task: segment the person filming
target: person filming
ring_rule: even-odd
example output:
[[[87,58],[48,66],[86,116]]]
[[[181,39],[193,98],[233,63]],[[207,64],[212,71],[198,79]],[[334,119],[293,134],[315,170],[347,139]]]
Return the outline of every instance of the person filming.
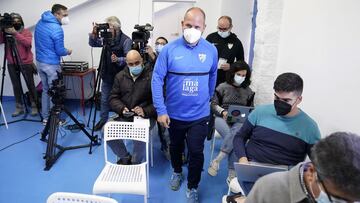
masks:
[[[35,89],[33,74],[37,74],[36,68],[33,62],[33,54],[31,50],[32,46],[32,34],[29,30],[24,27],[24,23],[22,18],[20,14],[14,13],[9,14],[13,20],[13,27],[5,28],[4,31],[0,31],[0,44],[7,43],[7,38],[9,37],[15,40],[16,48],[18,52],[19,60],[19,64],[17,64],[17,61],[13,56],[9,46],[7,44],[6,57],[8,70],[13,87],[13,91],[15,98],[16,103],[15,110],[12,114],[13,118],[24,113],[24,105],[22,99],[22,95],[20,75],[20,71],[23,75],[27,83],[30,94],[31,107],[31,111],[30,115],[35,117],[38,113],[38,110],[36,104],[37,95]],[[17,65],[19,66],[22,70],[18,69]]]
[[[126,65],[125,57],[128,52],[131,48],[132,44],[132,40],[126,35],[122,32],[120,20],[115,16],[110,16],[105,20],[108,25],[111,35],[110,39],[107,39],[98,34],[99,28],[99,24],[94,24],[92,33],[89,34],[89,45],[92,47],[105,47],[104,51],[103,58],[100,59],[103,65],[100,67],[100,75],[102,80],[101,87],[101,100],[100,121],[94,126],[94,131],[100,130],[108,120],[110,108],[109,101],[109,97],[114,81],[115,75],[122,70],[123,70]]]

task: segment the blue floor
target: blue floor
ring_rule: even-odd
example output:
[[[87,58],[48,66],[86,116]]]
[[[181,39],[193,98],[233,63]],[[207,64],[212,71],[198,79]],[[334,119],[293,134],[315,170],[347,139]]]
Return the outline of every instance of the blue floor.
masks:
[[[10,124],[8,130],[4,126],[0,126],[0,203],[45,203],[48,196],[54,192],[73,192],[91,194],[93,185],[96,179],[104,165],[103,145],[93,147],[93,154],[89,154],[89,148],[70,150],[61,155],[57,161],[49,171],[44,171],[45,162],[43,158],[46,150],[46,143],[40,141],[40,133],[44,126],[39,122],[22,121]],[[172,172],[170,163],[165,158],[160,150],[158,137],[154,136],[154,167],[150,168],[150,197],[148,202],[153,203],[182,203],[186,202],[185,196],[186,184],[186,180],[179,191],[172,191],[168,186],[168,180]],[[226,165],[226,160],[223,161],[218,176],[212,177],[207,174],[207,167],[209,166],[210,148],[210,141],[205,141],[205,162],[200,185],[198,189],[199,191],[200,202],[209,203],[221,202],[221,198],[227,191],[226,178],[227,174]],[[73,133],[63,128],[58,132],[58,143],[64,146],[70,146],[82,144],[86,144],[90,141],[83,132]],[[111,197],[123,203],[134,203],[143,202],[143,196],[133,195],[114,194]],[[4,98],[3,105],[8,122],[15,119],[10,116],[14,109],[14,101],[10,98]],[[86,121],[87,117],[82,116],[78,102],[66,102],[75,117],[82,122]],[[14,143],[24,140],[29,137],[29,139],[4,149],[6,147]],[[218,141],[215,148],[215,155],[218,151],[220,142]],[[39,117],[33,117],[29,116],[26,118],[39,119]],[[0,115],[0,122],[3,123],[2,115]],[[183,173],[187,174],[186,166]],[[71,123],[70,118],[66,119]],[[87,108],[87,116],[89,109]]]

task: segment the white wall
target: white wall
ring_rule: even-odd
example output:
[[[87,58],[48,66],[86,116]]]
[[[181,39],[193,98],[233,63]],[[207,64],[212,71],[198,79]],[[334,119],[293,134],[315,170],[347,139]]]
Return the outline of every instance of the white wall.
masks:
[[[360,1],[356,0],[304,0],[300,1],[296,0],[286,0],[284,6],[283,19],[280,36],[280,43],[277,72],[280,73],[290,71],[298,73],[303,77],[305,85],[303,97],[303,101],[301,107],[313,117],[318,123],[321,129],[323,136],[338,130],[360,133],[359,117],[360,113],[359,100],[360,102],[360,82],[359,78],[360,72],[360,28],[359,24],[360,14],[359,10],[360,6]]]

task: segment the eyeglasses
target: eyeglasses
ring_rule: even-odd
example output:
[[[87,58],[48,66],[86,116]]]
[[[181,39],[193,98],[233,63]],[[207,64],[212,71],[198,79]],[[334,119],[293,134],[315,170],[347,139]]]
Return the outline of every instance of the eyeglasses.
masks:
[[[330,202],[335,203],[345,203],[352,202],[354,201],[347,200],[341,197],[339,197],[329,194],[329,193],[320,175],[318,174],[320,174],[317,170],[317,178],[319,182],[324,189],[325,192],[328,197],[328,200],[329,198]]]

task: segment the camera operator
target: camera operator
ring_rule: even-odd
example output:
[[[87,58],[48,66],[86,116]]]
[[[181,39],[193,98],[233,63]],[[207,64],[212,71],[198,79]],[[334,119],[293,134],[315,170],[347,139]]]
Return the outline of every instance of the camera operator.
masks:
[[[13,27],[9,28],[5,28],[4,31],[0,31],[0,44],[6,43],[7,37],[12,37],[15,41],[16,47],[18,51],[20,65],[23,71],[23,75],[28,82],[30,94],[31,108],[31,115],[34,116],[38,114],[38,111],[36,105],[37,94],[36,94],[33,75],[37,73],[36,68],[33,62],[33,54],[31,50],[32,44],[32,33],[28,29],[24,28],[24,23],[21,16],[16,13],[10,13],[13,21]],[[18,116],[24,113],[24,106],[23,106],[21,85],[20,72],[16,66],[16,59],[12,57],[10,48],[8,45],[6,52],[6,58],[8,65],[8,70],[13,87],[14,94],[16,103],[15,112],[11,115],[14,117]]]
[[[60,61],[60,57],[63,56],[70,55],[73,51],[64,47],[64,34],[63,30],[62,25],[67,25],[69,22],[67,7],[59,4],[53,4],[51,11],[46,11],[42,14],[41,18],[36,25],[35,30],[35,43],[37,66],[39,70],[39,74],[41,79],[43,88],[42,97],[42,106],[43,124],[45,125],[48,119],[50,107],[53,105],[50,101],[50,98],[48,94],[48,90],[52,85],[53,80],[57,79],[57,72],[61,72]],[[64,124],[65,120],[62,118],[60,124]]]
[[[127,67],[116,75],[113,87],[110,94],[109,101],[112,110],[118,114],[120,120],[128,120],[133,114],[145,118],[151,118],[151,129],[155,122],[156,112],[152,102],[151,86],[152,70],[149,63],[144,64],[139,52],[135,50],[132,50],[127,53],[126,59]],[[115,140],[107,142],[116,155],[120,158],[117,164],[129,164],[133,163],[138,164],[143,160],[145,149],[145,145],[141,142],[134,141],[133,153],[132,156],[129,154],[123,142],[124,141]]]
[[[107,121],[108,119],[110,109],[109,102],[109,95],[114,82],[114,77],[119,71],[123,70],[126,64],[125,61],[125,57],[128,52],[131,48],[132,42],[130,38],[121,31],[121,27],[120,20],[114,16],[110,16],[105,20],[109,25],[109,29],[112,34],[112,39],[104,39],[98,36],[98,25],[94,24],[93,28],[93,32],[89,34],[89,45],[92,47],[101,47],[106,45],[105,52],[103,58],[101,59],[103,64],[100,75],[102,80],[101,87],[101,102],[100,121],[94,126],[94,131],[100,130]],[[103,43],[108,43],[107,45]]]

